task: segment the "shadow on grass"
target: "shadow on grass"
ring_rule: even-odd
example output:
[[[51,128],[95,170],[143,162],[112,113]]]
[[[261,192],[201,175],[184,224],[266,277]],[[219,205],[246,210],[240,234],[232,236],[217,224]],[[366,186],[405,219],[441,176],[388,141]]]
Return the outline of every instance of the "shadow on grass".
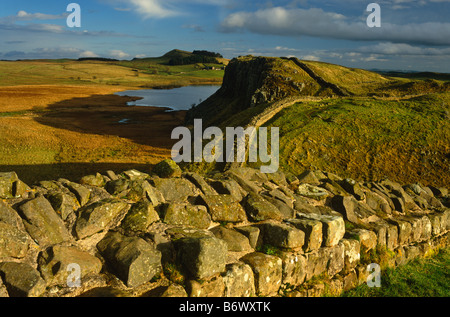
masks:
[[[135,97],[120,96],[112,94],[107,95],[93,95],[89,97],[78,98],[74,98],[62,101],[49,105],[45,111],[37,111],[42,109],[36,109],[36,116],[34,120],[41,124],[52,127],[86,134],[107,135],[116,136],[129,139],[139,144],[162,148],[170,149],[175,142],[170,139],[173,129],[184,124],[186,111],[175,111],[167,112],[168,108],[152,107],[146,107],[128,106],[127,102],[139,100],[141,98]]]
[[[135,169],[147,173],[150,171],[151,165],[130,163],[62,163],[60,164],[21,165],[12,165],[4,166],[0,165],[0,172],[16,172],[20,180],[31,186],[32,185],[45,180],[56,180],[60,178],[64,178],[77,183],[83,176],[98,173],[104,174],[106,171],[111,170],[118,174],[126,170]]]

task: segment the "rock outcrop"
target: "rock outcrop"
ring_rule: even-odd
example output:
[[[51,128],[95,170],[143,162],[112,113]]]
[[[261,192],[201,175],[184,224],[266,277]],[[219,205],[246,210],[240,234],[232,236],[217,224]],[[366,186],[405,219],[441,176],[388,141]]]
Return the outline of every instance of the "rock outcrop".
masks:
[[[118,175],[113,172],[86,176],[78,183],[62,179],[55,181],[43,181],[32,186],[25,185],[15,173],[0,173],[0,296],[43,296],[47,297],[106,296],[309,296],[334,295],[366,282],[368,264],[378,258],[382,267],[395,267],[447,245],[450,226],[449,194],[446,188],[427,187],[420,184],[403,185],[387,180],[375,183],[364,183],[320,171],[307,171],[297,176],[288,173],[262,174],[257,170],[244,167],[213,175],[182,173],[174,163],[165,161],[153,172],[126,171]],[[320,284],[305,283],[318,276],[322,277]]]

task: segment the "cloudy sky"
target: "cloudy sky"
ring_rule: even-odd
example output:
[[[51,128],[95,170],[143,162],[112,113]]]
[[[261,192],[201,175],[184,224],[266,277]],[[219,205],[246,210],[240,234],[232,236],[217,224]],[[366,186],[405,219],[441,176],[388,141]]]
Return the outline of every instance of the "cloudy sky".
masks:
[[[222,53],[227,59],[242,55],[295,56],[302,59],[315,60],[368,69],[403,70],[450,72],[450,0],[377,0],[381,10],[381,28],[371,28],[367,26],[367,6],[375,0],[251,0],[58,0],[0,0],[0,59],[71,58],[98,56],[122,59],[131,59],[135,57],[159,56],[175,48],[191,51],[204,49]],[[71,28],[67,27],[67,4],[77,2],[81,8],[81,28]]]

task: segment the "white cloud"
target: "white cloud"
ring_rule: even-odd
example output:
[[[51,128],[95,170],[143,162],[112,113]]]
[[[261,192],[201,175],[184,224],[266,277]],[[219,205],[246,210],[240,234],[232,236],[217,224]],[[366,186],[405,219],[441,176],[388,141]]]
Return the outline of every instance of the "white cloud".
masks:
[[[119,59],[125,59],[131,56],[129,54],[124,52],[120,50],[111,50],[110,49],[109,54],[112,58]]]
[[[370,28],[358,19],[353,20],[341,14],[325,11],[319,8],[303,9],[288,9],[281,7],[275,7],[258,10],[254,12],[236,12],[225,18],[221,26],[222,32],[236,32],[249,31],[254,33],[297,37],[304,36],[362,41],[385,41],[407,43],[442,45],[450,45],[450,23],[428,22],[422,23],[397,25],[392,23],[382,22],[382,28]]]

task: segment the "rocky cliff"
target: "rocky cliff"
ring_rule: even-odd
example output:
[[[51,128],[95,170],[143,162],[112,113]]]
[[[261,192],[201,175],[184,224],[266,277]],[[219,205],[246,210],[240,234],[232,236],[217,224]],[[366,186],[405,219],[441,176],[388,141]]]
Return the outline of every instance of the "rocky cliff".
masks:
[[[337,295],[367,281],[367,264],[376,263],[383,267],[394,267],[447,246],[450,223],[449,194],[446,188],[427,187],[420,184],[403,185],[390,181],[363,183],[321,171],[306,171],[299,176],[288,173],[263,174],[251,168],[235,168],[222,174],[204,175],[185,173],[172,161],[163,161],[147,173],[131,170],[118,174],[110,171],[105,174],[88,175],[77,182],[62,179],[40,182],[32,186],[23,183],[14,172],[0,173],[0,295],[13,297],[28,296],[69,297],[80,296],[190,296],[194,297],[303,296]],[[322,276],[318,283],[310,283],[314,276]]]

